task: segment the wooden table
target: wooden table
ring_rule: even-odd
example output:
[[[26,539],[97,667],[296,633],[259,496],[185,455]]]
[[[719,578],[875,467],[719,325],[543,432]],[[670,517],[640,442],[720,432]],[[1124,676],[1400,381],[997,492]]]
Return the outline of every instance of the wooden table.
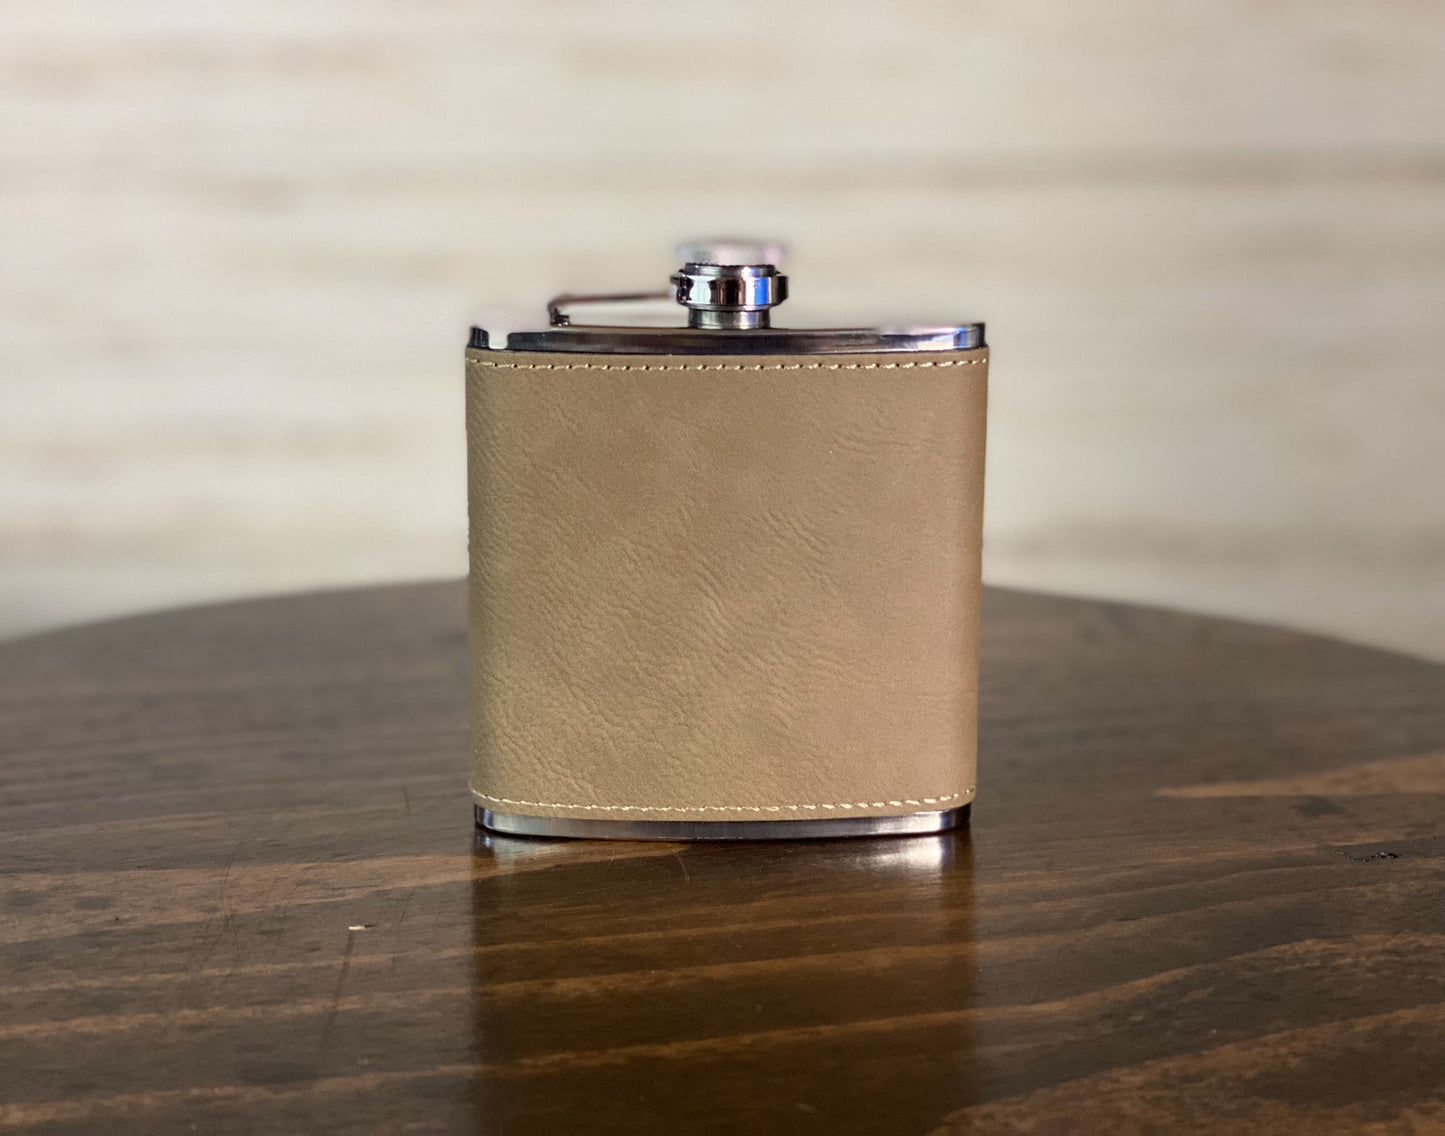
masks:
[[[452,583],[298,597],[168,613],[0,645],[0,1132],[81,1134],[256,1133],[1311,1133],[1421,1134],[1445,1131],[1445,668],[1299,634],[1126,606],[997,591],[987,596],[980,796],[971,831],[947,836],[781,845],[688,846],[476,839],[465,784],[463,593]]]

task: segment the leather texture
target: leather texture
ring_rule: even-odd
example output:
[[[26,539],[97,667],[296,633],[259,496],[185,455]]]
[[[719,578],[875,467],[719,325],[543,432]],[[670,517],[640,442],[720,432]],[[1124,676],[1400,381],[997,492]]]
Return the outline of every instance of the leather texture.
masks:
[[[473,796],[485,808],[524,815],[637,820],[771,820],[903,814],[961,807],[974,795],[981,536],[988,353],[983,351],[769,357],[595,355],[470,351],[467,364]]]

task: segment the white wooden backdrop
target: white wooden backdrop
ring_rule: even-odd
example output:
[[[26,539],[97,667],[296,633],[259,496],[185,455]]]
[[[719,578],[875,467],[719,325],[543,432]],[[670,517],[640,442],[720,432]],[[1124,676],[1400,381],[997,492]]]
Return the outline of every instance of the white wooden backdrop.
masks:
[[[490,304],[538,302],[553,286],[650,286],[669,270],[673,239],[723,230],[782,235],[792,243],[795,294],[849,313],[987,319],[995,352],[986,571],[992,580],[1240,614],[1445,655],[1445,5],[1414,0],[1192,0],[1185,2],[742,0],[721,4],[414,0],[0,0],[0,633],[199,599],[464,571],[460,353],[465,326]]]

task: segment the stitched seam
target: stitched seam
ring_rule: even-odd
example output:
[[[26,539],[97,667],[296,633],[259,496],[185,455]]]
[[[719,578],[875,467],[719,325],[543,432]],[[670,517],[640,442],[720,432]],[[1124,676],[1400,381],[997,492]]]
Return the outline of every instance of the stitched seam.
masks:
[[[985,365],[988,359],[980,357],[964,360],[916,361],[860,363],[826,363],[818,362],[787,364],[679,363],[655,364],[565,363],[511,363],[471,358],[469,364],[495,369],[538,370],[662,371],[715,370],[758,371],[821,370],[875,370],[959,367]]]
[[[492,796],[473,790],[474,795],[480,799],[495,803],[530,807],[593,811],[648,812],[751,812],[756,813],[793,811],[840,810],[944,804],[972,794],[975,790],[971,787],[965,791],[938,797],[909,798],[892,800],[822,804],[788,804],[765,806],[652,806],[575,804],[521,800]]]

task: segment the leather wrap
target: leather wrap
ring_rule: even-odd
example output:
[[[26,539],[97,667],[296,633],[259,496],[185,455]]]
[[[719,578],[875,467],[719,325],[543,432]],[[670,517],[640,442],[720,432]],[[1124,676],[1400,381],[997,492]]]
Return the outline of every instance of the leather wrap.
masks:
[[[525,815],[637,820],[767,820],[901,814],[961,807],[974,795],[978,638],[987,358],[985,351],[776,357],[595,355],[470,351],[467,364],[473,796],[486,809]]]

